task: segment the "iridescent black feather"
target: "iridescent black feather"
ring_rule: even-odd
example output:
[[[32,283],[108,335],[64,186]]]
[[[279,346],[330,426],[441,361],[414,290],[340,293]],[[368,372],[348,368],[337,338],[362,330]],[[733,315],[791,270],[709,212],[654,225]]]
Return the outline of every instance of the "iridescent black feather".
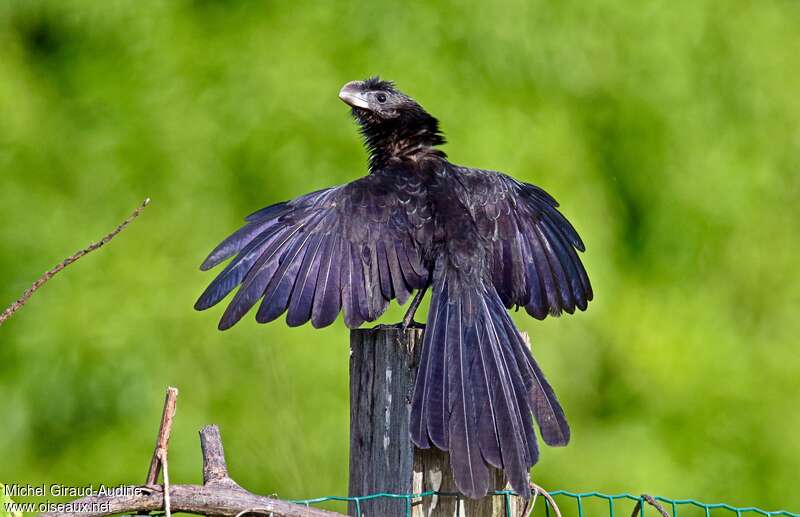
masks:
[[[502,468],[515,491],[529,498],[529,471],[539,456],[533,421],[548,445],[566,445],[571,433],[556,396],[505,309],[520,305],[537,318],[585,310],[594,293],[578,254],[585,246],[573,227],[559,211],[557,202],[542,189],[497,172],[466,168],[451,164],[438,146],[445,142],[437,120],[390,82],[374,77],[362,82],[348,83],[345,99],[359,125],[370,157],[368,175],[350,183],[315,192],[261,209],[247,218],[248,223],[217,246],[200,268],[208,269],[234,257],[200,297],[195,306],[200,310],[213,306],[239,287],[220,321],[220,329],[230,328],[258,303],[257,322],[269,322],[285,313],[290,326],[311,322],[316,328],[330,325],[342,311],[346,325],[352,328],[378,318],[394,298],[403,304],[414,290],[432,287],[432,296],[412,405],[412,440],[421,448],[435,447],[449,452],[457,487],[469,497],[482,497],[489,489],[489,467]]]

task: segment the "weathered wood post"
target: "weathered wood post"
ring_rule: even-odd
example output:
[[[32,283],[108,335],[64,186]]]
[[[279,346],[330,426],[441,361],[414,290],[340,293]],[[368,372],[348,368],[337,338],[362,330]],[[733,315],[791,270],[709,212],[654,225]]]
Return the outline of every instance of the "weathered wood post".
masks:
[[[434,449],[420,450],[415,448],[410,439],[410,408],[422,339],[422,329],[403,330],[381,326],[371,329],[360,329],[351,331],[350,384],[350,404],[351,408],[349,496],[360,496],[379,493],[414,494],[429,491],[457,494],[451,472],[448,454]],[[524,501],[517,497],[509,497],[510,508],[506,509],[507,497],[491,495],[479,500],[448,496],[431,496],[412,501],[410,514],[407,500],[382,497],[360,502],[361,516],[355,503],[349,505],[349,516],[383,517],[479,517],[522,516]],[[501,472],[493,469],[496,490],[507,489]]]

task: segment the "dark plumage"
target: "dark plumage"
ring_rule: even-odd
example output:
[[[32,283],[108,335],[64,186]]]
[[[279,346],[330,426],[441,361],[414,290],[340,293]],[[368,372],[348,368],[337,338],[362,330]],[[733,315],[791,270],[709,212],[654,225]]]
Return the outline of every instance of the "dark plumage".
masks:
[[[489,465],[502,469],[517,492],[529,498],[529,470],[539,457],[531,416],[537,422],[544,441],[550,445],[565,445],[570,439],[570,429],[554,393],[514,325],[506,308],[521,307],[537,319],[585,308],[592,297],[592,287],[577,252],[585,249],[577,232],[557,209],[558,203],[542,189],[497,172],[466,168],[451,164],[436,146],[445,143],[436,119],[391,83],[374,78],[346,84],[339,97],[351,106],[369,152],[369,174],[350,183],[312,193],[259,210],[247,218],[247,224],[215,248],[200,268],[205,270],[235,256],[200,297],[195,307],[200,310],[210,308],[239,286],[220,322],[220,329],[230,328],[260,301],[256,319],[263,324],[287,312],[287,323],[293,327],[310,321],[316,327],[329,326],[343,309],[345,322],[350,329],[379,317],[393,298],[404,304],[412,292],[432,288],[432,298],[423,340],[422,357],[412,402],[412,440],[421,448],[435,447],[449,452],[458,489],[470,497],[481,497],[489,491]]]

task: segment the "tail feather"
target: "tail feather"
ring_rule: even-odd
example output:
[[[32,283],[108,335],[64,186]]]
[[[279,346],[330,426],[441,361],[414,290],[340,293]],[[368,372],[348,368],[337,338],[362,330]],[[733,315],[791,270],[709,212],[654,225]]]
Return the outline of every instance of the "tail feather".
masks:
[[[527,346],[523,344],[520,348],[530,361],[535,381],[529,391],[529,395],[536,420],[545,443],[551,446],[564,446],[568,444],[571,434],[564,412],[554,392]]]
[[[481,497],[487,493],[489,486],[489,471],[482,458],[478,432],[477,407],[475,390],[472,388],[475,368],[479,355],[474,344],[466,342],[467,334],[466,330],[472,322],[464,320],[463,299],[455,299],[447,323],[449,343],[453,345],[448,373],[449,384],[451,388],[449,429],[450,459],[456,485],[468,497]]]
[[[464,279],[463,275],[444,269],[435,275],[427,328],[423,338],[423,348],[412,403],[412,440],[420,448],[436,447],[449,452],[457,488],[469,497],[483,497],[489,490],[489,466],[502,469],[514,490],[526,498],[530,497],[529,470],[538,459],[538,447],[531,416],[535,417],[545,442],[552,445],[563,445],[569,440],[569,430],[562,410],[553,392],[513,323],[499,295],[489,280],[483,281]]]
[[[482,343],[487,338],[483,332],[474,327],[473,331],[477,334],[475,337],[481,357],[478,363],[480,380],[474,384],[476,391],[476,396],[479,402],[478,411],[479,439],[484,460],[495,468],[503,468],[503,463],[497,429],[502,425],[506,425],[504,420],[502,424],[498,422],[498,418],[502,418],[498,413],[499,408],[495,407],[495,402],[490,386],[494,386],[498,381],[498,376],[494,368],[489,368],[490,361],[494,359],[489,357],[490,353],[487,346]]]
[[[506,326],[510,335],[515,337],[512,341],[517,364],[521,375],[527,389],[529,406],[538,425],[544,441],[548,446],[563,446],[568,444],[570,437],[570,430],[563,410],[554,392],[534,358],[530,349],[516,330],[511,319],[507,317]]]
[[[489,297],[488,301],[484,298],[485,311],[489,316],[489,330],[492,338],[489,342],[492,346],[497,370],[503,390],[494,394],[505,404],[506,424],[498,428],[505,473],[514,488],[522,493],[529,493],[528,480],[528,470],[538,459],[538,450],[530,416],[531,412],[527,400],[527,391],[511,346],[518,335],[516,331],[508,332],[507,322],[511,321],[507,312],[498,298]]]
[[[412,403],[411,421],[412,439],[419,448],[428,448],[434,446],[444,451],[449,451],[449,397],[447,365],[449,361],[447,331],[447,322],[449,310],[447,291],[439,289],[433,292],[427,325],[423,340],[423,346]]]

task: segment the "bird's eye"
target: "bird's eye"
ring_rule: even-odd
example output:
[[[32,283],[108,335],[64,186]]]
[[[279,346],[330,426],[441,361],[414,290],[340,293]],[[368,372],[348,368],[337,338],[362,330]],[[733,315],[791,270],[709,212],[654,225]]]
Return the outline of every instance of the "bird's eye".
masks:
[[[385,94],[383,93],[379,93],[376,96],[376,98],[380,104],[386,102],[387,98]]]

